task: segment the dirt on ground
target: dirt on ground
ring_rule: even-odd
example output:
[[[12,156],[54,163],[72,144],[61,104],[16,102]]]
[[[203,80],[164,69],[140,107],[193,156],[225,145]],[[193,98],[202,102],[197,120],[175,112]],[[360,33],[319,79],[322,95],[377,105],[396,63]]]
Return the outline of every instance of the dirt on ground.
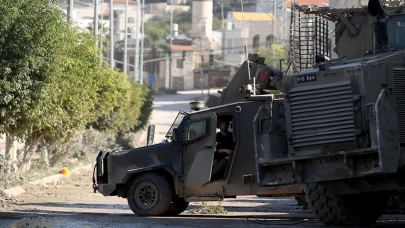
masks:
[[[70,177],[64,176],[58,181],[53,183],[41,183],[34,185],[27,185],[23,186],[27,192],[16,197],[8,198],[1,193],[0,218],[7,213],[6,219],[0,220],[0,224],[9,224],[7,227],[72,227],[79,224],[88,226],[91,221],[104,221],[106,214],[111,219],[104,222],[102,227],[116,227],[125,226],[129,220],[136,218],[143,225],[151,223],[161,223],[161,218],[142,218],[137,216],[129,209],[126,199],[115,197],[106,197],[97,192],[95,194],[92,187],[92,177],[93,167],[89,165],[72,173]],[[245,227],[254,224],[270,214],[278,220],[279,226],[281,221],[315,221],[308,210],[304,210],[291,198],[273,198],[249,196],[235,199],[227,199],[222,202],[207,202],[203,204],[199,202],[190,203],[188,209],[176,219],[170,218],[172,227],[194,227],[193,219],[202,219],[209,224],[213,222],[220,224],[219,220],[224,221],[231,219],[246,221],[253,220],[246,224],[235,227]],[[218,207],[224,210],[218,210],[220,214],[212,214],[212,210],[205,214],[201,207]],[[288,218],[292,213],[294,216],[293,220]],[[91,223],[90,227],[99,227]],[[63,223],[63,226],[54,225]],[[19,226],[10,224],[21,224]]]

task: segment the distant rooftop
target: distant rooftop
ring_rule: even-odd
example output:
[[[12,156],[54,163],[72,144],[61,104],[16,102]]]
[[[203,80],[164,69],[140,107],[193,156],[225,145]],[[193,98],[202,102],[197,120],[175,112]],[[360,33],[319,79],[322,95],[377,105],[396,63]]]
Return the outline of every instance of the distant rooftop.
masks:
[[[172,44],[172,51],[192,51],[194,50],[193,46],[189,45],[182,45],[176,44]]]
[[[316,5],[320,7],[324,7],[329,5],[329,0],[296,0],[295,3],[299,5]],[[291,0],[287,0],[287,8],[291,8],[292,2]]]
[[[239,12],[229,12],[231,13],[233,18],[238,21],[269,21],[273,20],[273,16],[274,17],[272,13],[265,13],[247,12],[243,12],[245,13]]]

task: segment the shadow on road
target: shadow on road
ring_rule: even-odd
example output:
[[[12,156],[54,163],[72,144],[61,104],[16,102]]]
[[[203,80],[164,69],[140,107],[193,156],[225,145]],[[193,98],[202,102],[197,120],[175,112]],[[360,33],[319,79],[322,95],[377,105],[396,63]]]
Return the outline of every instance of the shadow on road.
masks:
[[[228,205],[224,206],[225,210],[229,212],[261,212],[276,213],[287,214],[286,211],[289,213],[305,214],[302,216],[311,217],[310,210],[304,210],[299,206],[294,204],[288,205],[279,205],[272,207],[272,205],[268,202],[264,202],[260,201],[255,203],[267,203],[267,205],[248,206],[244,205],[239,206],[235,205]],[[60,208],[65,209],[69,211],[76,208],[77,209],[83,208],[92,209],[130,210],[127,204],[92,204],[74,203],[48,202],[42,203],[20,203],[17,205],[25,207],[43,208],[48,211],[50,208]],[[189,205],[188,210],[198,210],[202,206],[198,205]],[[36,211],[44,211],[41,209],[36,209]],[[250,200],[249,203],[255,202]]]
[[[265,215],[248,216],[234,215],[181,215],[174,217],[139,217],[133,214],[123,214],[119,213],[115,214],[107,213],[54,211],[44,210],[35,211],[29,210],[23,210],[10,213],[0,212],[0,225],[2,220],[19,219],[26,217],[27,212],[31,215],[31,220],[39,221],[52,219],[53,221],[58,220],[62,221],[66,220],[86,223],[90,222],[94,222],[98,224],[105,224],[103,223],[124,225],[131,224],[135,227],[157,225],[155,224],[179,227],[257,227],[257,225],[263,225],[269,227],[327,227],[314,218],[310,219],[297,216],[289,216],[273,214]],[[380,219],[373,227],[404,227],[404,220],[393,221],[389,219]]]

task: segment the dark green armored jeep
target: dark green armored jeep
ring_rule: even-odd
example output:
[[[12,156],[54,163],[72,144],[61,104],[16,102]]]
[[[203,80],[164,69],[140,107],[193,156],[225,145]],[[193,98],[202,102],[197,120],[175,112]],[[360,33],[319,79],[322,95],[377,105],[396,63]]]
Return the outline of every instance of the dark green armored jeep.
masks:
[[[134,213],[141,216],[177,215],[183,212],[191,201],[220,201],[226,198],[233,198],[242,195],[301,196],[303,192],[301,185],[294,185],[274,187],[263,187],[259,186],[256,155],[257,148],[262,147],[276,151],[286,149],[287,143],[284,129],[284,114],[282,99],[274,99],[270,96],[256,98],[253,100],[228,104],[193,112],[180,112],[169,130],[163,143],[132,149],[101,152],[97,157],[95,189],[106,196],[116,196],[127,198],[129,206]],[[230,155],[225,167],[219,178],[212,178],[213,163],[216,144],[217,123],[219,119],[229,121],[229,131],[233,133],[235,148]],[[273,118],[269,118],[269,112],[264,108],[273,106],[272,112]],[[258,145],[254,142],[261,142],[270,140],[274,143]],[[152,138],[148,133],[148,139]]]

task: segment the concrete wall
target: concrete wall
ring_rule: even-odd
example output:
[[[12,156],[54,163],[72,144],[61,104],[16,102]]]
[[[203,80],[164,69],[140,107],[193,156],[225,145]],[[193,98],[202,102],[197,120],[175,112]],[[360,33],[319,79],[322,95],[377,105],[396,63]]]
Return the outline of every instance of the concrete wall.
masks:
[[[173,56],[177,56],[172,59],[172,86],[174,86],[174,81],[176,80],[178,84],[177,85],[178,87],[179,83],[179,81],[183,80],[183,88],[178,88],[171,87],[178,90],[190,90],[194,88],[194,79],[193,75],[194,65],[195,58],[192,52],[186,52],[186,59],[184,62],[182,59],[180,51],[179,53],[174,53]],[[166,64],[166,81],[165,79],[166,88],[169,88],[169,61],[167,61]],[[177,65],[177,61],[182,61],[183,63],[183,68],[178,68]],[[174,79],[176,77],[180,77],[184,79]]]

